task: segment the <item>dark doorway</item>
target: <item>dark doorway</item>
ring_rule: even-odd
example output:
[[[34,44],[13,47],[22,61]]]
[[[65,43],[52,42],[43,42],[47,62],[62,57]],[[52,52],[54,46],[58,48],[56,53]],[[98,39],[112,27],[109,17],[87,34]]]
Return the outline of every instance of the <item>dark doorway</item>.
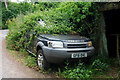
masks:
[[[116,34],[120,34],[120,9],[116,10],[105,11],[104,14],[106,27],[106,31],[107,43],[109,55],[111,57],[116,57],[117,49],[117,39],[115,35]],[[119,38],[119,43],[120,41],[120,36]]]

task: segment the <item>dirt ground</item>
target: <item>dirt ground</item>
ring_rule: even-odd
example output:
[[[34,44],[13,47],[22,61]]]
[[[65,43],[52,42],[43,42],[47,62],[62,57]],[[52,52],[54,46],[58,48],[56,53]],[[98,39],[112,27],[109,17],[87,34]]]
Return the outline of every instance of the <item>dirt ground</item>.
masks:
[[[2,70],[2,78],[53,78],[53,76],[46,74],[41,73],[34,70],[26,66],[19,62],[12,56],[11,55],[10,51],[9,53],[8,50],[6,48],[5,36],[7,35],[8,30],[0,30],[0,45],[1,43],[0,52],[1,54],[0,55],[2,55],[2,66],[0,66],[0,67]]]

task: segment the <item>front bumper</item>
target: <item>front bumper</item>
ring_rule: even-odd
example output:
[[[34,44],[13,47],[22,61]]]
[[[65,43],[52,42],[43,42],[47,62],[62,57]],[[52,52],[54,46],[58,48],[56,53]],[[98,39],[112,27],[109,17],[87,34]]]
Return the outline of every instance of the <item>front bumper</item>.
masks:
[[[89,57],[93,55],[94,53],[94,47],[84,48],[69,48],[71,49],[65,48],[52,48],[44,46],[43,45],[43,49],[42,47],[44,54],[44,55],[46,59],[49,63],[60,63],[64,62],[65,59],[70,59],[72,54],[73,53],[86,52],[87,53],[87,57]]]

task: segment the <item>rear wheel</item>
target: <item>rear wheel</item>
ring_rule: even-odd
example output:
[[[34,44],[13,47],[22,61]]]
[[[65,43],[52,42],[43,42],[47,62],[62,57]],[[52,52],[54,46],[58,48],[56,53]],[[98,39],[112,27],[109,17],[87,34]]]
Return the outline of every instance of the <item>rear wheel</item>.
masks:
[[[45,58],[45,57],[42,50],[39,50],[37,53],[37,62],[39,69],[43,69],[47,70],[50,66],[50,65]]]

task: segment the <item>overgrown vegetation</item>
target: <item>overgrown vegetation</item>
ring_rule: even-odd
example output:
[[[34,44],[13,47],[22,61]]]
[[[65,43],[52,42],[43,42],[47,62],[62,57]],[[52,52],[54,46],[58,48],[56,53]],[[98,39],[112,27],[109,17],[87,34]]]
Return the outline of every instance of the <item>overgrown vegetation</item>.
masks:
[[[9,49],[20,50],[18,49],[22,49],[25,47],[22,45],[28,45],[30,44],[33,37],[33,27],[34,25],[34,29],[37,33],[36,35],[41,33],[44,34],[42,33],[47,34],[45,33],[50,34],[59,34],[57,33],[64,34],[71,33],[71,34],[75,32],[71,30],[71,27],[68,27],[65,25],[64,24],[58,25],[54,23],[52,23],[52,27],[51,28],[51,23],[49,19],[49,17],[46,17],[48,15],[48,11],[43,12],[39,11],[38,11],[34,13],[28,13],[28,15],[24,16],[23,15],[19,15],[16,19],[14,17],[12,21],[8,20],[9,31],[10,31],[7,38],[8,44]],[[44,27],[41,25],[37,25],[37,24],[35,25],[36,22],[38,18],[40,18],[46,22],[46,25]],[[26,34],[28,38],[29,36],[29,42],[27,43],[25,43],[25,38]],[[28,36],[26,33],[26,32],[30,33]],[[47,15],[45,16],[43,15]]]
[[[62,75],[66,78],[89,78],[92,73],[92,71],[87,69],[86,66],[83,65],[83,63],[79,63],[78,65],[73,67],[69,67],[68,62],[66,67],[65,65],[65,70],[63,70]]]
[[[33,13],[28,13],[30,12],[25,13],[28,15],[21,14],[17,16],[18,17],[11,19],[13,20],[8,19],[7,24],[9,28],[10,31],[7,38],[8,44],[8,48],[11,49],[18,50],[24,48],[24,46],[28,46],[30,44],[33,37],[33,28],[36,33],[37,31],[37,35],[36,36],[41,33],[48,34],[81,34],[79,35],[90,37],[91,35],[93,36],[90,38],[94,38],[96,37],[92,35],[94,35],[96,35],[95,30],[96,28],[97,30],[97,22],[96,24],[98,17],[98,11],[96,9],[99,7],[95,7],[96,5],[95,3],[87,2],[68,2],[66,3],[58,3],[60,4],[56,7],[51,8],[51,7],[48,8],[44,10],[38,10]],[[44,21],[46,25],[44,26],[36,24],[39,18],[43,20]],[[25,36],[27,35],[29,38],[29,42],[25,43]],[[30,33],[30,35],[28,35],[25,33]],[[50,3],[46,3],[47,6]]]
[[[77,79],[75,78],[81,79],[82,77],[82,79],[86,78],[84,79],[89,78],[118,78],[118,80],[120,75],[119,70],[119,68],[116,68],[114,64],[114,63],[116,60],[105,58],[99,57],[99,58],[97,57],[93,60],[91,60],[91,64],[84,64],[84,62],[81,62],[81,61],[77,63],[77,62],[73,64],[74,63],[70,64],[67,62],[66,61],[66,65],[63,70],[63,68],[58,68],[58,72],[57,72],[59,76],[61,75],[66,78],[73,78]],[[112,61],[112,63],[108,62],[110,61],[105,61],[105,59]],[[118,62],[117,65],[118,67]]]

